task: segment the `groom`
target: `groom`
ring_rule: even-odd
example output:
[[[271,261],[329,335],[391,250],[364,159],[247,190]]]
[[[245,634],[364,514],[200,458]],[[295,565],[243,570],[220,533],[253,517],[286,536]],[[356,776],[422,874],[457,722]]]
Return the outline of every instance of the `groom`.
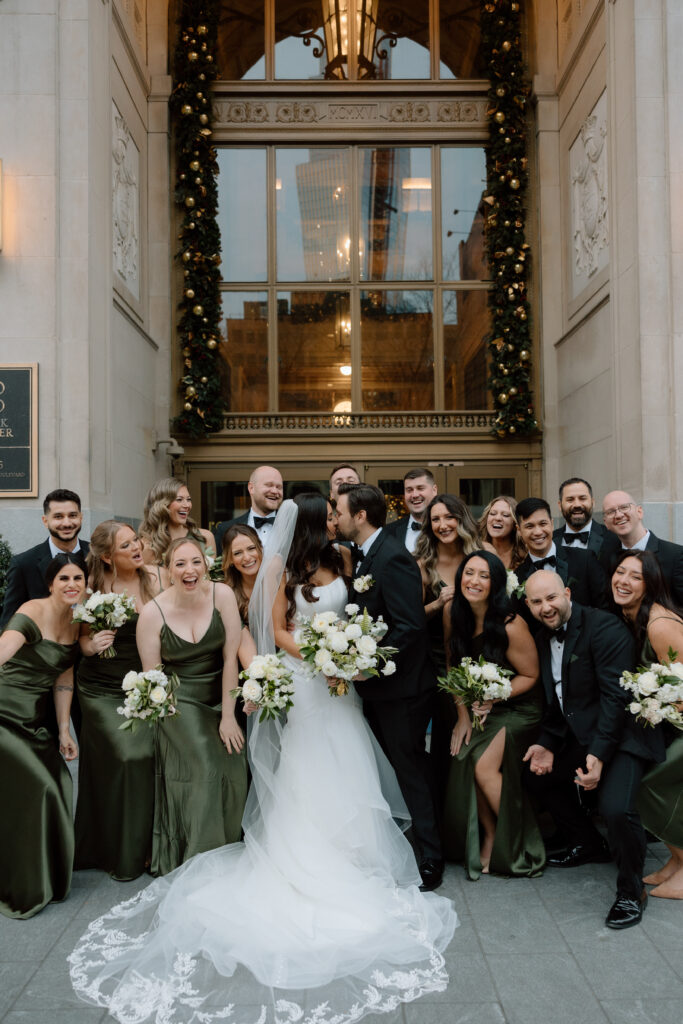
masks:
[[[390,628],[381,642],[399,649],[394,658],[397,668],[396,675],[374,677],[355,684],[364,701],[365,713],[395,772],[412,821],[413,836],[418,850],[423,891],[431,891],[442,883],[443,863],[434,798],[429,777],[429,762],[425,747],[426,730],[432,713],[436,676],[427,651],[426,626],[420,573],[415,560],[401,543],[385,531],[386,505],[383,492],[369,484],[342,484],[339,489],[337,504],[337,528],[341,536],[357,545],[360,555],[354,574],[354,600],[374,618],[381,614]]]

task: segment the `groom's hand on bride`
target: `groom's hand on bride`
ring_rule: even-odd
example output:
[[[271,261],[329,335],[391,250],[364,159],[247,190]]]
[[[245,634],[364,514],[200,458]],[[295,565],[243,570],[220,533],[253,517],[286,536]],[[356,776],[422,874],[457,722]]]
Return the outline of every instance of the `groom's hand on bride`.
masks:
[[[219,728],[219,735],[228,753],[238,753],[243,749],[244,743],[244,735],[234,716],[226,716],[222,716]]]

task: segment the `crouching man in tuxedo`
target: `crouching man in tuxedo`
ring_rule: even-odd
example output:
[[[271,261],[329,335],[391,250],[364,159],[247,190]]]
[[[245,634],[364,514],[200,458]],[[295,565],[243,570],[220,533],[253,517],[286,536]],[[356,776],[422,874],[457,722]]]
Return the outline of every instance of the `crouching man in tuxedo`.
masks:
[[[663,740],[657,729],[648,733],[634,722],[626,710],[627,694],[617,682],[623,671],[635,668],[636,656],[632,637],[626,625],[607,612],[572,603],[570,590],[555,572],[541,570],[531,575],[526,584],[526,599],[529,609],[543,627],[536,636],[546,707],[538,740],[523,756],[530,769],[524,780],[543,809],[551,813],[567,846],[549,856],[547,864],[564,867],[613,859],[617,866],[617,895],[604,923],[610,928],[621,929],[640,923],[646,898],[642,883],[646,837],[634,804],[644,771],[652,761],[664,759]],[[580,803],[577,790],[583,793],[597,790],[598,810],[607,827],[609,851]]]

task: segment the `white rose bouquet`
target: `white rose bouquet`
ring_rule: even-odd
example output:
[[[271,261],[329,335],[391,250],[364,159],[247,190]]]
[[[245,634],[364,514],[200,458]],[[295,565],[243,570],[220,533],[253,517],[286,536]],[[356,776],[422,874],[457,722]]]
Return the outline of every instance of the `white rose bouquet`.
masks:
[[[91,635],[104,630],[115,630],[122,626],[137,614],[135,600],[126,593],[106,593],[95,591],[84,604],[76,604],[73,609],[73,621],[89,624]],[[117,655],[113,644],[108,648],[100,652],[98,657],[111,658]]]
[[[174,700],[174,694],[179,684],[178,677],[174,674],[167,676],[160,667],[144,672],[129,671],[124,677],[121,685],[125,695],[124,704],[116,709],[118,714],[123,716],[125,720],[119,728],[123,730],[128,729],[134,731],[140,721],[155,722],[162,718],[175,716],[179,713]]]
[[[649,666],[642,666],[634,673],[625,671],[619,681],[622,688],[628,691],[634,698],[628,707],[637,720],[653,726],[666,721],[683,731],[683,664],[675,660],[678,654],[669,648],[667,662],[653,663]]]
[[[291,671],[286,668],[278,654],[257,655],[257,654],[246,669],[240,673],[240,679],[244,680],[243,685],[230,692],[233,697],[241,697],[245,702],[250,701],[257,705],[260,709],[259,721],[269,718],[277,718],[280,714],[289,710],[293,705],[294,686]]]
[[[507,700],[511,694],[510,677],[514,674],[512,670],[503,668],[492,662],[487,662],[481,654],[477,662],[470,657],[463,658],[458,666],[452,667],[445,677],[439,677],[438,682],[439,688],[453,695],[457,701],[470,709],[474,703],[490,700]],[[476,714],[473,719],[473,728],[483,730],[484,724]]]
[[[365,608],[362,614],[357,604],[347,604],[344,610],[349,619],[342,619],[333,612],[323,612],[309,618],[300,617],[298,626],[294,633],[294,640],[299,648],[303,660],[318,673],[322,673],[326,678],[331,696],[342,696],[348,694],[350,682],[362,672],[365,676],[392,675],[397,668],[391,657],[399,649],[388,646],[380,646],[379,642],[389,629],[381,616],[374,621]]]

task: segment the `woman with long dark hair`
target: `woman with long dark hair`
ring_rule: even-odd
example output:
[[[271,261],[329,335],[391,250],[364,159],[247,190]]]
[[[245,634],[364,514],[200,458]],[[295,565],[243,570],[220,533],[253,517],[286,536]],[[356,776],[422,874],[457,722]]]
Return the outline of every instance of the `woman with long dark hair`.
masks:
[[[536,646],[524,620],[513,612],[506,594],[507,572],[497,555],[481,550],[466,556],[457,572],[448,633],[450,665],[457,666],[464,657],[479,658],[513,670],[511,697],[506,701],[488,701],[472,709],[484,729],[474,730],[468,709],[459,703],[450,748],[452,757],[444,809],[444,848],[447,858],[464,862],[470,880],[490,871],[505,875],[536,875],[545,864],[544,844],[521,783],[522,755],[534,738],[541,718],[541,699],[536,685],[539,673]]]
[[[659,564],[654,554],[648,551],[626,550],[619,555],[612,574],[612,596],[617,608],[635,635],[642,665],[670,661],[670,652],[674,652],[675,672],[683,659],[683,617],[669,597]],[[683,899],[683,733],[664,723],[664,729],[667,746],[666,760],[650,769],[644,777],[638,796],[638,809],[644,826],[667,845],[671,857],[663,868],[645,877],[644,881],[655,886],[649,895],[674,899]]]
[[[225,582],[233,591],[237,600],[238,608],[242,622],[247,625],[249,602],[263,557],[263,546],[259,537],[255,530],[245,524],[234,524],[224,533],[223,544],[222,566]]]
[[[72,606],[83,599],[86,583],[82,560],[70,554],[58,554],[47,566],[45,577],[50,596],[25,602],[9,621],[0,639],[0,776],[3,782],[0,792],[0,819],[4,823],[0,852],[0,913],[13,918],[30,918],[52,900],[65,900],[71,885],[74,844],[72,816],[72,779],[63,759],[73,760],[79,752],[69,727],[73,682],[73,665],[77,649],[79,625],[73,623]],[[58,742],[51,731],[51,704],[57,714]]]
[[[477,523],[482,546],[491,548],[501,560],[507,570],[515,570],[526,556],[527,552],[519,534],[516,512],[517,501],[512,496],[500,495],[490,501],[484,509]]]

